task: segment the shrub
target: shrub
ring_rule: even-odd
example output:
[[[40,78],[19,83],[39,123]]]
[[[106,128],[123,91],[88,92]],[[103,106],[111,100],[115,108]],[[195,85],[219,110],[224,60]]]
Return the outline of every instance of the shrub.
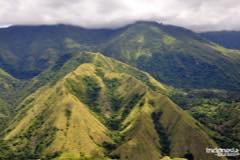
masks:
[[[151,115],[154,123],[155,129],[159,136],[160,141],[159,142],[162,148],[161,149],[162,154],[165,155],[169,155],[170,151],[170,142],[169,138],[165,129],[160,122],[161,121],[159,121],[162,114],[162,112],[153,112]]]

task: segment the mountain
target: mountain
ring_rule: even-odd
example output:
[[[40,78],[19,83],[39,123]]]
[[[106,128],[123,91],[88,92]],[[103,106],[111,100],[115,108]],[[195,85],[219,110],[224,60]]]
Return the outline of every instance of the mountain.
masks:
[[[16,77],[18,78],[25,79],[31,78],[37,75],[45,69],[57,61],[60,57],[69,52],[72,47],[78,47],[78,49],[88,49],[90,45],[94,45],[105,41],[115,33],[115,31],[101,30],[90,30],[78,27],[61,25],[51,26],[15,26],[8,28],[0,29],[0,66]],[[74,44],[72,38],[78,42],[82,45]]]
[[[166,160],[171,158],[163,156],[180,157],[186,157],[190,156],[197,160],[207,159],[209,160],[226,159],[205,153],[205,147],[213,148],[218,146],[215,143],[208,135],[208,130],[201,124],[184,111],[166,96],[170,89],[165,85],[157,81],[147,73],[123,63],[104,56],[102,54],[88,53],[77,53],[74,58],[64,63],[56,73],[61,73],[71,67],[78,62],[78,66],[67,74],[59,76],[60,78],[50,80],[23,100],[17,108],[19,109],[15,117],[4,131],[3,136],[2,146],[6,146],[0,150],[1,159],[36,159],[40,158],[45,159],[72,159],[76,158],[105,159],[112,158],[146,160],[146,159],[157,160],[161,159]],[[47,72],[40,75],[44,77]]]
[[[55,159],[107,159],[111,158],[130,159],[162,159],[167,160],[176,157],[183,157],[188,160],[195,159],[213,159],[220,158],[204,152],[206,147],[213,148],[219,146],[224,148],[239,147],[239,128],[240,51],[228,49],[210,41],[198,34],[184,28],[152,22],[139,22],[117,29],[87,29],[79,27],[64,25],[40,26],[14,26],[0,30],[0,128],[0,159]]]
[[[12,114],[14,109],[14,104],[16,104],[17,99],[16,95],[15,97],[14,95],[20,87],[20,81],[7,73],[2,69],[0,67],[0,118],[1,124],[0,122],[0,127],[3,127],[9,119],[9,118]]]
[[[103,48],[103,52],[107,55],[118,59],[136,66],[141,69],[150,73],[159,80],[175,87],[186,88],[214,88],[234,90],[238,90],[240,74],[239,70],[240,66],[239,60],[240,56],[240,52],[228,50],[224,48],[205,41],[195,33],[180,27],[165,25],[154,23],[138,22],[138,23],[131,25],[123,32],[120,35],[113,39],[108,43],[104,43]]]
[[[213,31],[211,32],[206,32],[200,33],[200,35],[208,40],[216,43],[226,48],[232,49],[236,49],[239,50],[240,48],[240,41],[239,43],[240,37],[240,31]]]
[[[60,61],[64,61],[69,58],[68,53],[76,51],[89,51],[100,52],[106,55],[132,65],[151,74],[158,80],[178,88],[213,88],[231,90],[239,90],[240,69],[240,52],[227,49],[207,41],[197,34],[189,30],[180,27],[155,23],[156,22],[139,22],[117,29],[104,29],[98,30],[86,29],[78,27],[62,25],[50,26],[15,26],[8,28],[0,29],[0,66],[15,77],[23,79],[29,79],[39,74],[49,67]],[[209,79],[207,84],[205,79]]]

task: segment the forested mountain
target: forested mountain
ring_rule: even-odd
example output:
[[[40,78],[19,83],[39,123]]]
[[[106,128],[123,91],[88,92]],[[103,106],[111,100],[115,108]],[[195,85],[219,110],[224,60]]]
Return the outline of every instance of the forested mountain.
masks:
[[[13,26],[8,28],[0,29],[0,121],[0,159],[6,160],[23,159],[95,159],[168,160],[172,158],[176,159],[205,160],[228,159],[205,153],[205,148],[223,147],[228,148],[240,146],[239,127],[240,99],[240,51],[228,49],[209,41],[203,36],[181,27],[141,21],[116,29],[89,29],[68,25],[36,26]]]
[[[179,27],[160,24],[152,22],[138,22],[119,29],[111,29],[92,30],[76,27],[63,25],[51,26],[15,26],[5,29],[0,29],[0,67],[1,67],[16,77],[24,79],[28,79],[40,73],[44,70],[58,61],[65,61],[68,57],[68,53],[79,50],[101,52],[106,55],[130,64],[150,73],[157,79],[163,82],[177,87],[186,88],[214,88],[232,90],[239,90],[240,69],[240,52],[229,50],[217,45],[204,40],[197,34],[189,30]],[[205,83],[205,79],[208,79],[208,83]]]

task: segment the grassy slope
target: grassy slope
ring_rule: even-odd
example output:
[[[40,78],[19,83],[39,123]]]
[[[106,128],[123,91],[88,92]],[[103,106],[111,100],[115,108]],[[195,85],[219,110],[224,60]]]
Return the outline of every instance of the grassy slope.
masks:
[[[164,155],[163,149],[164,145],[162,137],[156,130],[156,126],[160,124],[164,127],[164,132],[170,140],[170,155],[174,157],[183,157],[187,152],[191,152],[197,159],[216,159],[216,157],[205,154],[205,147],[216,146],[214,142],[206,135],[200,124],[176,105],[172,101],[162,94],[167,92],[166,88],[147,74],[120,62],[115,61],[98,54],[86,54],[91,59],[91,63],[85,63],[81,65],[75,70],[53,84],[47,84],[24,100],[17,115],[5,132],[5,140],[10,141],[11,147],[19,156],[40,157],[65,157],[76,158],[89,156],[102,157],[111,156],[109,157],[119,156],[123,159],[158,159]],[[158,121],[153,121],[152,116],[152,112],[160,112],[163,114],[158,117]],[[29,155],[23,154],[27,152]]]
[[[13,114],[14,106],[16,103],[18,98],[15,95],[15,93],[20,87],[21,82],[10,75],[0,68],[0,127],[4,127],[5,126],[7,121]]]

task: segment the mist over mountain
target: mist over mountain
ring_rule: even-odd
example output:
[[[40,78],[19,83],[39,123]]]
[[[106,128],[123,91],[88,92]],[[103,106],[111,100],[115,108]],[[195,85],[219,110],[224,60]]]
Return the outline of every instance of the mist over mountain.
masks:
[[[199,1],[193,0],[187,0],[183,1],[175,0],[166,1],[152,0],[151,1],[145,0],[123,0],[119,1],[115,0],[67,0],[69,1],[61,0],[36,0],[33,2],[29,0],[17,0],[13,1],[0,1],[0,6],[2,6],[0,17],[0,26],[13,25],[38,25],[45,24],[49,25],[54,24],[68,24],[86,27],[87,28],[115,28],[139,21],[145,20],[146,21],[156,21],[189,28],[196,31],[233,30],[240,30],[240,24],[238,18],[240,15],[239,10],[240,2],[237,0],[203,0]]]

